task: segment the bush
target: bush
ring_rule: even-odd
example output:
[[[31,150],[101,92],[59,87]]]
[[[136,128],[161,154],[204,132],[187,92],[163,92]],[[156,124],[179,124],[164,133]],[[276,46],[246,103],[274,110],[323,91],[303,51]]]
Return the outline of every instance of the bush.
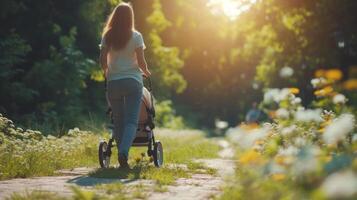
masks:
[[[167,100],[156,103],[155,111],[156,109],[156,116],[155,121],[157,126],[160,127],[164,128],[181,129],[186,127],[185,123],[182,117],[176,115],[176,111],[174,109],[172,105],[172,101],[168,100]]]
[[[28,130],[23,130],[22,128],[16,127],[12,121],[4,117],[0,113],[0,179],[46,175],[51,175],[55,173],[55,170],[66,168],[70,168],[78,166],[91,166],[97,164],[97,144],[99,140],[99,136],[89,133],[91,132],[82,131],[77,128],[68,131],[67,135],[60,138],[50,135],[46,137],[41,132],[27,129]]]

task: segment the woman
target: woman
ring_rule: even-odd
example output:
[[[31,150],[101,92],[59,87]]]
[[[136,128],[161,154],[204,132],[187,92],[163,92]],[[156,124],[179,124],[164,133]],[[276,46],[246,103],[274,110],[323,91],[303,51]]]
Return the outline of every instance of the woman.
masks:
[[[148,69],[144,54],[145,45],[142,36],[134,27],[134,17],[133,10],[129,4],[121,3],[113,10],[107,21],[103,31],[102,38],[100,56],[100,62],[106,78],[108,82],[108,96],[109,102],[112,108],[114,125],[114,132],[113,136],[116,141],[119,153],[118,160],[121,167],[128,168],[128,156],[129,150],[136,135],[143,85],[142,75],[148,76],[152,75]]]

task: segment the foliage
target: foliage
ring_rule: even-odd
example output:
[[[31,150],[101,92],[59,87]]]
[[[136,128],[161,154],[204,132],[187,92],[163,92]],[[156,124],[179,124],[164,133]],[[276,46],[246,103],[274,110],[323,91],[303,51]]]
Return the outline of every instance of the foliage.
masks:
[[[158,102],[157,102],[155,106],[156,115],[155,118],[156,125],[159,127],[166,128],[177,129],[181,129],[186,127],[186,125],[182,117],[181,116],[177,116],[172,104],[173,103],[169,100],[164,101]]]
[[[60,138],[55,137],[50,135],[46,137],[39,131],[34,131],[29,129],[25,130],[14,125],[12,121],[6,118],[1,115],[0,118],[0,161],[0,179],[16,178],[23,177],[46,175],[53,175],[57,169],[71,168],[79,166],[92,166],[97,164],[97,142],[100,140],[98,136],[85,131],[81,131],[77,128],[69,130],[67,135]]]
[[[164,46],[163,41],[159,35],[172,24],[165,18],[165,15],[162,10],[160,0],[155,0],[153,3],[153,9],[152,13],[148,16],[146,20],[150,27],[148,34],[150,45],[148,57],[150,67],[153,69],[155,82],[157,84],[157,88],[161,88],[157,92],[161,98],[163,97],[167,98],[171,97],[173,91],[176,93],[182,93],[186,87],[186,83],[184,79],[180,73],[180,69],[183,67],[184,63],[180,56],[180,50],[176,47],[170,47]]]

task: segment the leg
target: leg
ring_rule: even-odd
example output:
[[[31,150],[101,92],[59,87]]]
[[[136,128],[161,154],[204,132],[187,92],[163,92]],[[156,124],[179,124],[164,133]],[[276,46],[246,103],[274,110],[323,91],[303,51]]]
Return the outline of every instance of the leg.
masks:
[[[129,150],[131,146],[134,139],[135,139],[138,125],[139,114],[140,110],[142,94],[142,85],[136,81],[135,80],[131,80],[128,85],[128,88],[130,88],[130,92],[125,98],[124,120],[125,125],[123,137],[121,142],[119,146],[119,152],[127,158],[129,153]]]
[[[124,100],[124,96],[120,91],[120,85],[116,82],[109,82],[108,87],[108,91],[107,96],[108,102],[111,106],[113,119],[114,130],[113,131],[113,137],[115,140],[119,151],[119,145],[122,138],[123,133],[124,129],[124,108],[125,104]]]
[[[124,97],[117,99],[113,99],[111,102],[112,108],[113,120],[114,126],[113,137],[115,140],[117,144],[118,148],[119,148],[120,141],[122,140],[124,128],[124,122],[125,118],[124,113]]]

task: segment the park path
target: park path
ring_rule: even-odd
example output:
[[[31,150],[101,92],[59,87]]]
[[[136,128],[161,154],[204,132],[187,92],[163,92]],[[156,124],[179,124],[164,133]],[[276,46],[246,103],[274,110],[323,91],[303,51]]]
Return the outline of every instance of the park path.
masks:
[[[199,162],[203,162],[207,167],[213,168],[217,170],[217,176],[213,176],[208,174],[195,174],[190,178],[181,178],[177,180],[174,185],[168,186],[168,191],[164,193],[152,193],[148,199],[163,200],[169,199],[172,200],[195,199],[193,200],[207,199],[211,199],[219,195],[222,191],[221,187],[224,185],[225,179],[234,174],[234,170],[235,164],[232,158],[234,152],[229,143],[226,140],[220,139],[216,142],[223,148],[219,153],[219,158],[215,159],[199,159],[195,161]]]
[[[147,199],[152,199],[156,200],[165,199],[196,199],[210,199],[219,196],[222,190],[221,188],[224,184],[226,178],[234,174],[234,169],[235,165],[232,157],[234,154],[233,150],[228,142],[222,139],[217,139],[218,144],[223,148],[219,153],[219,158],[215,159],[198,159],[197,162],[202,162],[208,167],[213,168],[217,170],[217,176],[206,174],[193,174],[191,178],[179,178],[173,185],[167,186],[166,192],[156,192],[152,191],[147,194],[148,195]],[[122,182],[129,186],[138,184],[145,185],[153,185],[155,182],[148,180],[134,180],[136,181],[121,179],[106,179],[89,177],[88,174],[94,168],[78,168],[71,170],[61,170],[61,176],[40,177],[8,180],[0,181],[0,200],[5,199],[15,192],[20,193],[28,191],[39,190],[54,192],[62,196],[69,197],[73,194],[70,186],[75,185],[82,187],[80,188],[91,190],[96,184],[101,184],[117,182]]]

